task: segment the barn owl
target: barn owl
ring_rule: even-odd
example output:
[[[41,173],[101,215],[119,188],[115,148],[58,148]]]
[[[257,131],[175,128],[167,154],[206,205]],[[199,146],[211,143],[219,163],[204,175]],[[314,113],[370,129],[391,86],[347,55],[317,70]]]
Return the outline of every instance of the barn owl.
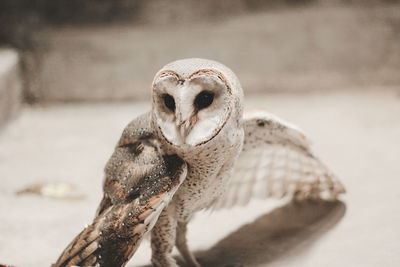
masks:
[[[286,197],[297,199],[315,199],[336,200],[339,194],[344,193],[344,187],[310,150],[309,142],[303,133],[296,127],[264,111],[256,111],[243,114],[243,92],[238,79],[229,68],[217,62],[203,59],[183,59],[167,64],[155,76],[152,86],[152,110],[133,120],[124,130],[112,156],[105,169],[104,195],[93,222],[78,235],[63,252],[54,266],[124,266],[139,246],[144,234],[151,231],[152,263],[156,266],[177,266],[170,253],[175,245],[188,266],[200,266],[188,247],[186,237],[187,224],[196,212],[207,208],[216,209],[247,204],[251,198]]]

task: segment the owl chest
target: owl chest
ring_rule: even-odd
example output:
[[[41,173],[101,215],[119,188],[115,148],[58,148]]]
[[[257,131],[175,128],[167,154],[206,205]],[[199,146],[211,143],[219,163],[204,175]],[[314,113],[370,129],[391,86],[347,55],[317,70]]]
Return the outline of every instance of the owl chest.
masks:
[[[223,194],[228,183],[237,157],[239,154],[241,147],[240,143],[225,150],[216,151],[212,151],[211,156],[203,158],[198,158],[197,162],[192,162],[195,164],[189,164],[188,169],[188,175],[183,183],[178,190],[173,202],[175,206],[175,209],[180,220],[186,220],[190,218],[194,212],[195,212],[208,207],[218,198]]]
[[[205,169],[197,169],[189,166],[189,172],[187,177],[175,195],[174,200],[175,209],[180,220],[186,220],[191,217],[193,213],[209,206],[213,201],[216,198],[222,193],[226,181],[220,177],[220,172],[215,173],[212,169],[208,171]],[[214,166],[220,170],[222,166]]]

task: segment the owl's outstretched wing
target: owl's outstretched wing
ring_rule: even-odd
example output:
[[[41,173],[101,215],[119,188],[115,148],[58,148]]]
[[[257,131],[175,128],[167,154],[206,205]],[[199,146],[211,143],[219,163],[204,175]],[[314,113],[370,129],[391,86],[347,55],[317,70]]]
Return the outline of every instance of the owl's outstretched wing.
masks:
[[[62,253],[54,266],[124,266],[139,246],[144,234],[152,229],[162,211],[168,204],[174,194],[186,176],[187,170],[186,163],[176,155],[163,155],[160,151],[157,140],[153,137],[151,131],[146,127],[148,119],[143,116],[139,121],[134,121],[126,128],[116,149],[106,166],[105,171],[104,195],[93,223],[84,229],[68,246]]]
[[[244,122],[245,138],[243,148],[233,172],[233,176],[224,196],[215,204],[214,209],[247,204],[252,197],[264,198],[269,197],[283,197],[288,195],[296,199],[315,199],[336,200],[338,195],[346,191],[338,180],[310,150],[310,143],[302,132],[296,127],[264,111],[257,111],[244,116]]]

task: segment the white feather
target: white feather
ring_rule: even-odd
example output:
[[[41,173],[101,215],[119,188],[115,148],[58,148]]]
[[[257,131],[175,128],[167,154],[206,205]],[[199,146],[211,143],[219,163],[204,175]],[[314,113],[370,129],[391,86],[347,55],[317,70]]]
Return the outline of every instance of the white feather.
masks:
[[[314,199],[319,198],[327,200],[335,200],[339,194],[345,192],[344,188],[336,178],[310,150],[310,142],[299,128],[276,117],[264,111],[257,111],[244,115],[245,142],[241,153],[234,169],[233,176],[224,196],[215,204],[215,208],[231,207],[235,205],[245,205],[254,197],[258,198],[275,197],[281,198],[288,195],[297,199],[310,198]]]

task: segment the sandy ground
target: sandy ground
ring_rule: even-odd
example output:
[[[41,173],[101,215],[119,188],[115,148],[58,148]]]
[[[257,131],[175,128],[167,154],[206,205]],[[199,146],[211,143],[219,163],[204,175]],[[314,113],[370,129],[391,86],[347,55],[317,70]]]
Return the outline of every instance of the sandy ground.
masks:
[[[373,91],[348,90],[344,92],[332,92],[321,94],[293,95],[269,95],[247,98],[247,107],[262,107],[300,126],[314,142],[313,149],[342,180],[348,191],[341,202],[333,204],[319,203],[290,204],[284,201],[253,201],[247,207],[219,212],[199,214],[190,225],[189,234],[190,244],[203,266],[400,266],[400,168],[399,163],[400,135],[400,95],[395,92],[378,88]],[[82,105],[69,105],[41,107],[26,107],[20,116],[0,133],[0,262],[22,266],[49,266],[71,240],[92,218],[101,196],[102,170],[124,126],[134,117],[150,108],[148,102],[137,103]],[[15,195],[16,191],[35,183],[52,181],[70,182],[76,186],[76,194],[83,194],[86,198],[79,200],[60,200],[34,195]],[[141,266],[150,264],[149,241],[145,241],[127,266]]]

